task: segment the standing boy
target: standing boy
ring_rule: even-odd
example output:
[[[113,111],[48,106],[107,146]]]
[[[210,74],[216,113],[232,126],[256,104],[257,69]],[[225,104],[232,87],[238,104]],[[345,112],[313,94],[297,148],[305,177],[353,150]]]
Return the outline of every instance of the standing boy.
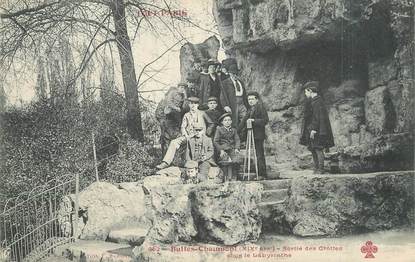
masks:
[[[323,150],[334,146],[334,141],[331,126],[326,107],[319,93],[319,83],[315,81],[305,83],[304,88],[306,99],[304,110],[304,119],[302,127],[302,135],[300,139],[300,144],[307,146],[312,153],[314,165],[314,174],[324,174],[324,154]]]
[[[212,133],[208,135],[213,138],[213,137],[215,134],[216,128],[219,124],[219,119],[221,115],[221,113],[218,109],[218,99],[215,97],[209,97],[207,107],[208,105],[208,110],[205,111],[214,124],[212,129]]]
[[[239,127],[241,134],[247,134],[247,127],[252,127],[254,136],[254,141],[256,153],[258,163],[258,171],[259,175],[266,179],[267,177],[265,156],[264,149],[265,131],[265,127],[269,121],[268,114],[262,102],[259,102],[259,95],[256,91],[252,91],[247,93],[248,105],[248,111],[246,115],[242,120]]]

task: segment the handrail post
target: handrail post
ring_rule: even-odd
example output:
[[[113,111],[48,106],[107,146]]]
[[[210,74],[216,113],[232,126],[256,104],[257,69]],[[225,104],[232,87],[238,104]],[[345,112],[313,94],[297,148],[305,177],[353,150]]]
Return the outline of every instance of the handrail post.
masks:
[[[78,235],[78,223],[79,217],[78,219],[79,213],[79,175],[80,174],[76,173],[75,178],[75,205],[74,210],[75,208],[74,215],[74,222],[73,220],[74,226],[74,239],[76,242]]]
[[[95,141],[95,137],[93,132],[92,135],[92,140],[93,150],[94,166],[96,178],[96,181],[99,182],[98,170],[97,161],[96,150]]]

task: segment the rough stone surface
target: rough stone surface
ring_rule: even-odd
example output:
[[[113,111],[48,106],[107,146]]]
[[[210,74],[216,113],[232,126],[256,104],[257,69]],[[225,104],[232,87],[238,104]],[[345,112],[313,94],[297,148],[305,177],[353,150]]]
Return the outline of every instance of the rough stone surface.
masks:
[[[78,226],[79,224],[79,233],[78,237],[81,239],[94,240],[106,240],[111,230],[134,226],[139,226],[144,230],[149,228],[151,224],[146,213],[147,208],[145,203],[145,196],[141,184],[135,183],[124,183],[118,186],[105,182],[95,182],[89,186],[79,194],[79,209],[80,207]],[[72,202],[74,200],[72,195]]]
[[[415,173],[409,172],[383,173],[354,176],[327,176],[301,177],[292,179],[291,194],[285,212],[286,221],[291,225],[293,233],[300,236],[331,236],[358,233],[388,229],[401,226],[413,225],[414,217],[414,185]]]
[[[186,82],[187,77],[192,70],[193,63],[195,59],[205,59],[207,60],[212,58],[217,60],[218,49],[219,51],[220,45],[219,41],[214,35],[206,40],[202,43],[198,44],[187,43],[181,47],[180,52],[180,65],[181,81]]]
[[[262,185],[255,183],[247,184],[240,182],[232,182],[234,183],[216,184],[210,183],[169,185],[161,184],[151,187],[149,190],[154,211],[153,225],[148,235],[148,241],[164,243],[174,243],[179,241],[188,242],[194,241],[198,239],[201,241],[213,241],[217,243],[223,243],[227,245],[257,240],[261,231],[261,219],[256,205],[260,200]]]
[[[252,183],[246,184],[239,182],[231,182],[214,188],[208,187],[202,187],[193,191],[191,196],[194,206],[194,211],[196,223],[200,239],[209,240],[227,245],[232,245],[252,240],[254,241],[258,239],[261,232],[261,219],[257,205],[260,199],[263,186],[258,183]]]
[[[267,151],[278,163],[304,163],[299,156],[307,153],[306,149],[298,145],[302,114],[301,106],[304,96],[301,87],[306,81],[317,80],[321,83],[321,90],[329,111],[336,145],[332,150],[339,153],[342,158],[332,159],[340,164],[339,169],[343,173],[352,169],[356,172],[381,171],[380,166],[367,160],[376,157],[378,161],[385,162],[390,158],[390,154],[373,156],[358,157],[361,152],[369,152],[370,145],[389,136],[406,136],[415,128],[414,109],[414,49],[412,20],[414,5],[413,1],[391,0],[387,1],[303,0],[296,1],[286,0],[233,1],[215,0],[213,11],[227,56],[236,58],[248,90],[255,90],[259,92],[270,114],[270,123],[268,128]],[[413,160],[394,166],[395,170],[413,168]],[[395,150],[400,148],[400,144],[394,143]],[[407,144],[413,145],[413,140],[408,140]],[[298,168],[301,164],[292,164]]]

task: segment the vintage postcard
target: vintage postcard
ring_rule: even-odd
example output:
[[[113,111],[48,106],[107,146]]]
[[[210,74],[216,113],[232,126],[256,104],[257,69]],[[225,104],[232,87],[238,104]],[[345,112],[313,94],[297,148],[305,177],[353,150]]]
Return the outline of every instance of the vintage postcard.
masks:
[[[47,0],[0,0],[0,261],[84,262],[101,261],[209,262],[214,261],[336,261],[415,261],[415,171],[414,167],[415,85],[414,0]]]

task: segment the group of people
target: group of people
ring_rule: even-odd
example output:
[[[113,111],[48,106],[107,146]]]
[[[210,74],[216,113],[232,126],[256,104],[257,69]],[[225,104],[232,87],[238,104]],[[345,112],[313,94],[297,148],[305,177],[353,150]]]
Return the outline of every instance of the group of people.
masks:
[[[156,111],[156,115],[161,125],[161,135],[160,139],[163,155],[163,160],[156,168],[163,169],[171,165],[176,157],[183,152],[185,161],[184,167],[188,168],[193,167],[197,161],[199,177],[201,181],[208,179],[210,169],[219,165],[230,162],[234,164],[234,179],[238,171],[238,164],[241,160],[239,149],[246,139],[247,127],[252,126],[257,157],[258,173],[263,177],[267,177],[264,150],[265,126],[268,122],[268,115],[258,93],[254,91],[247,92],[244,84],[238,75],[237,61],[233,59],[226,59],[220,63],[214,60],[202,61],[195,61],[193,65],[193,71],[187,78],[187,82],[178,84],[178,86],[170,89],[165,98],[159,105]]]
[[[247,130],[252,129],[254,136],[253,140],[256,151],[257,170],[261,178],[267,179],[267,173],[264,149],[265,127],[269,121],[268,114],[257,91],[246,92],[244,83],[238,75],[238,67],[235,59],[225,59],[220,63],[212,59],[207,61],[196,60],[193,65],[193,72],[187,76],[187,83],[179,83],[177,87],[171,87],[164,99],[160,102],[156,111],[156,116],[160,122],[161,130],[160,142],[163,155],[162,161],[156,168],[161,169],[169,167],[176,158],[185,160],[182,165],[189,170],[189,175],[197,174],[196,181],[202,181],[210,179],[212,175],[212,167],[222,166],[221,163],[235,163],[234,174],[238,174],[238,163],[240,163],[240,147],[246,142]],[[304,113],[303,130],[300,143],[307,146],[313,155],[315,173],[324,173],[324,149],[334,146],[332,133],[327,111],[319,93],[319,82],[309,82],[304,85],[304,91],[307,98]]]

